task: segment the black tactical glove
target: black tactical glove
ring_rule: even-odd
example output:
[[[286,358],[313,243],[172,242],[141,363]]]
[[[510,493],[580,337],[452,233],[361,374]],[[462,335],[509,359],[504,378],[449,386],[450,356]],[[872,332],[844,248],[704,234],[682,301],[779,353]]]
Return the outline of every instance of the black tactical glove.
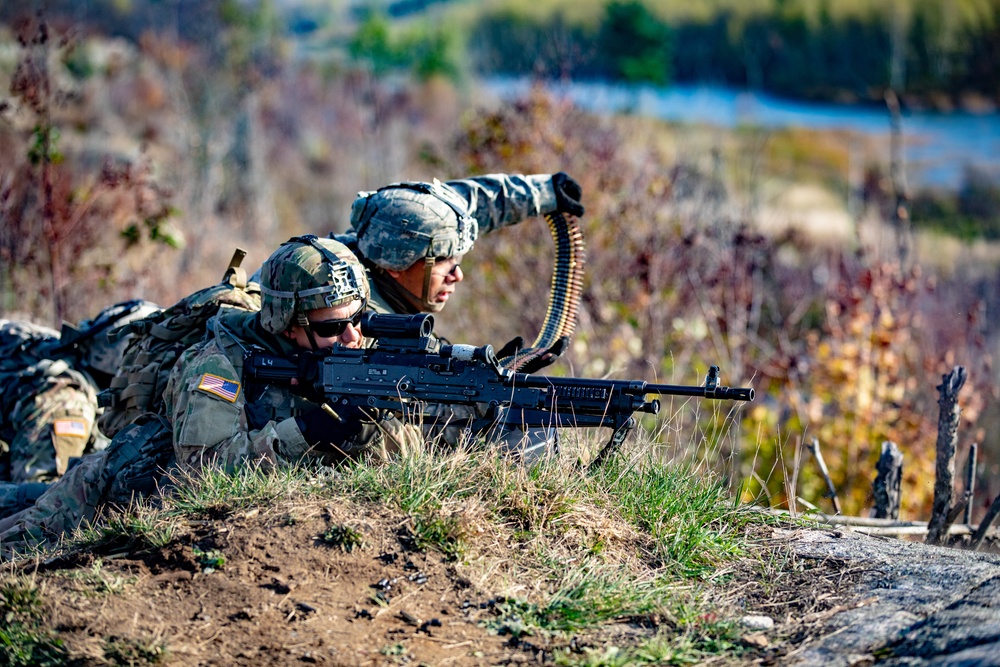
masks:
[[[528,373],[533,373],[554,363],[565,351],[568,346],[569,340],[569,336],[563,336],[558,339],[555,344],[548,348],[544,353],[525,363],[519,372]]]
[[[580,201],[582,194],[582,190],[578,182],[564,172],[558,172],[552,176],[552,183],[554,188],[557,210],[562,213],[567,213],[574,216],[579,217],[584,215],[585,210]]]
[[[323,408],[317,408],[307,412],[295,418],[297,424],[307,443],[313,447],[338,446],[357,435],[361,432],[363,424],[370,421],[363,411],[358,407],[338,405],[334,410],[340,418],[339,420]]]
[[[514,356],[516,353],[524,347],[524,340],[522,336],[517,336],[495,352],[495,356],[499,359],[503,359]]]
[[[569,336],[562,336],[549,348],[545,352],[524,364],[525,365],[517,370],[524,373],[533,373],[554,363],[565,351],[569,342]],[[496,353],[496,357],[501,360],[512,357],[524,348],[524,337],[518,336],[506,344]]]

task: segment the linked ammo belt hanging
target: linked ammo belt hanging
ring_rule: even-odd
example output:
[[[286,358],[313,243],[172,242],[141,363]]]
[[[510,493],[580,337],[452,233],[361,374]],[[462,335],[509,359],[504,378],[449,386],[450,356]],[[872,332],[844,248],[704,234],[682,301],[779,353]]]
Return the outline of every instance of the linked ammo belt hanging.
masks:
[[[585,262],[585,249],[582,232],[576,217],[567,218],[560,211],[545,215],[555,246],[555,256],[547,312],[540,332],[533,343],[512,356],[501,359],[500,363],[509,370],[519,370],[525,363],[542,355],[563,336],[571,336],[575,329],[579,304],[582,293]]]

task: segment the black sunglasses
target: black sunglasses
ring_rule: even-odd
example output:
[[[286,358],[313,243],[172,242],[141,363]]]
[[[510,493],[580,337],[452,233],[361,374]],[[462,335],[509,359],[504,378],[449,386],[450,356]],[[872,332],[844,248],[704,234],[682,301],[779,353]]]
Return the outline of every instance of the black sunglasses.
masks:
[[[367,300],[365,300],[357,312],[349,318],[343,319],[334,319],[319,321],[310,321],[309,326],[317,335],[323,338],[332,338],[340,336],[346,329],[349,323],[355,327],[359,327],[363,315],[367,306]]]

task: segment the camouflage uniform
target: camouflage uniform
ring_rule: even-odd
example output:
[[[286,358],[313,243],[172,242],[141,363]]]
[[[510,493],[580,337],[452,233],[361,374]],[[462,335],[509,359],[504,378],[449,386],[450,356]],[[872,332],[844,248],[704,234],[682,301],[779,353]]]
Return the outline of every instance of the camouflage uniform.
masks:
[[[95,380],[80,368],[80,364],[71,352],[60,350],[60,335],[52,329],[24,322],[0,320],[0,340],[21,342],[17,349],[4,350],[0,365],[0,480],[16,483],[50,481],[65,473],[69,460],[106,443],[96,425],[97,405]]]
[[[38,497],[45,484],[65,473],[71,461],[89,451],[104,449],[108,442],[97,425],[98,405],[97,393],[116,369],[129,340],[126,336],[113,343],[107,337],[108,330],[160,310],[155,304],[138,299],[115,304],[104,309],[93,319],[85,320],[76,326],[64,324],[61,334],[43,326],[22,322],[0,320],[0,518],[19,510]]]
[[[302,262],[302,257],[287,257],[287,243],[263,265],[262,312],[252,313],[224,307],[210,323],[207,339],[185,351],[174,366],[164,392],[166,419],[154,416],[131,425],[117,434],[107,450],[85,458],[29,508],[0,522],[0,558],[9,558],[37,544],[53,540],[93,518],[103,502],[127,503],[130,493],[154,491],[161,482],[161,468],[195,469],[210,462],[231,471],[247,463],[289,464],[310,456],[326,464],[346,454],[385,456],[397,450],[407,432],[390,415],[362,425],[359,433],[333,449],[313,450],[295,418],[319,406],[281,386],[247,386],[242,377],[244,353],[253,345],[272,355],[289,355],[302,350],[281,334],[302,310],[317,307],[307,301],[325,296],[298,297],[309,290],[309,285],[286,285],[270,289],[268,277],[276,256],[283,260]],[[363,271],[348,250],[336,242],[313,239],[356,268],[355,293],[368,294]],[[338,281],[345,271],[325,282],[338,287],[335,296],[347,290]],[[317,268],[309,265],[302,274],[316,281]],[[150,442],[166,441],[166,457],[162,447],[149,447]],[[279,296],[295,293],[289,300]]]
[[[339,457],[334,451],[316,452],[306,441],[295,418],[319,406],[279,385],[256,387],[242,382],[244,352],[252,346],[282,357],[302,351],[289,340],[269,333],[261,327],[259,314],[237,313],[221,313],[213,326],[213,333],[209,340],[185,352],[171,377],[166,394],[169,415],[173,423],[175,456],[183,467],[194,468],[212,460],[230,471],[248,461],[264,460],[272,464],[290,464],[308,456],[318,456],[326,464]],[[394,436],[400,435],[398,422],[388,417],[378,424],[366,424],[361,434],[338,446],[347,456],[369,451],[380,457],[396,448],[393,438],[378,437],[382,429]]]

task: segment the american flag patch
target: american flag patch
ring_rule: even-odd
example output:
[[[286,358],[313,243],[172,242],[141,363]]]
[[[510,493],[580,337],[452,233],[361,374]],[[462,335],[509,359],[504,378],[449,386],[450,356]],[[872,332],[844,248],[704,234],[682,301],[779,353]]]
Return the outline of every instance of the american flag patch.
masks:
[[[60,436],[82,437],[84,438],[89,437],[89,426],[86,421],[75,419],[62,419],[53,421],[53,431],[55,435]]]
[[[206,392],[220,397],[230,402],[235,402],[239,393],[240,383],[233,381],[214,375],[207,373],[203,375],[197,388]]]

